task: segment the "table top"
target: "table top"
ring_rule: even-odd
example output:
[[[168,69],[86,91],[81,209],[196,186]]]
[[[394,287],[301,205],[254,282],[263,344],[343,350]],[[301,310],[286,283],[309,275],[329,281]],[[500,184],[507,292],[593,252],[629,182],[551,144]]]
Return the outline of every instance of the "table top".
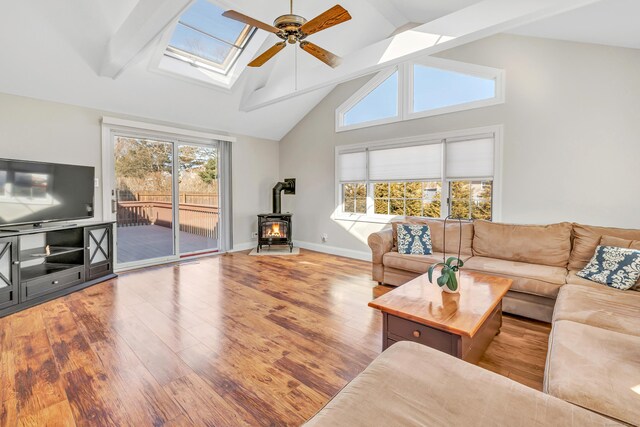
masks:
[[[473,272],[461,271],[459,280],[460,292],[456,294],[452,294],[441,291],[435,281],[439,276],[439,272],[434,272],[433,283],[430,283],[427,274],[422,275],[371,301],[368,305],[389,314],[459,335],[474,336],[510,288],[512,283],[511,279]]]

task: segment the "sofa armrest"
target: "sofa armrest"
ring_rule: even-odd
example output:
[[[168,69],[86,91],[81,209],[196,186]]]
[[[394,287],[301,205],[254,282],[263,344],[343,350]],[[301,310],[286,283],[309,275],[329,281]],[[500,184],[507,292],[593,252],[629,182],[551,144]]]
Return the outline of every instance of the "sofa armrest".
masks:
[[[391,228],[387,228],[375,233],[372,233],[368,238],[368,244],[372,251],[372,260],[373,264],[382,264],[383,260],[383,255],[391,251],[393,247],[393,232]]]

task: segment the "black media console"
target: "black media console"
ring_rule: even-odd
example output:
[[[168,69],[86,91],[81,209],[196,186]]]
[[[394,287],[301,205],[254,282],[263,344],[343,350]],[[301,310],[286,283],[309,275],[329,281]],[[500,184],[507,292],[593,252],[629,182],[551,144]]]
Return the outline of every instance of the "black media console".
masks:
[[[117,277],[113,272],[113,222],[89,222],[72,225],[65,224],[11,231],[0,231],[0,317],[7,315],[112,278]]]

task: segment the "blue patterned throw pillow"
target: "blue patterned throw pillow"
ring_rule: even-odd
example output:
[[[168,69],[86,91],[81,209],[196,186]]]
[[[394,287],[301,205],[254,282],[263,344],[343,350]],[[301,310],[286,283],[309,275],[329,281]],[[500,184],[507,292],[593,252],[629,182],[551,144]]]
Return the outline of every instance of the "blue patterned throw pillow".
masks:
[[[402,254],[427,255],[432,254],[432,245],[429,226],[427,225],[403,224],[399,224],[397,228],[398,252]]]
[[[640,250],[631,249],[609,246],[598,246],[593,257],[587,266],[576,274],[580,277],[621,290],[628,290],[634,286],[640,277]]]

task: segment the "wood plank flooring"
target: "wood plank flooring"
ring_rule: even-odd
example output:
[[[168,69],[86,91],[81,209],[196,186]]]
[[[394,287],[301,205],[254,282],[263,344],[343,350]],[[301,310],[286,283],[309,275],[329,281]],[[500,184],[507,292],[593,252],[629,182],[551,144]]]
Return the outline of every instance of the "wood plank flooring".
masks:
[[[544,370],[548,346],[548,340],[551,329],[551,324],[507,314],[503,314],[503,324],[500,334],[495,337],[478,364],[479,366],[505,376],[530,387],[541,391],[543,387]],[[394,289],[390,286],[375,286],[372,293],[376,298]]]
[[[227,254],[174,265],[140,270],[0,320],[0,395],[1,399],[0,426],[53,425],[174,426],[301,425],[381,352],[381,314],[366,305],[373,297],[369,263],[302,250],[301,255],[289,257],[252,257],[244,253]],[[506,316],[503,329],[479,365],[540,389],[549,326]]]

